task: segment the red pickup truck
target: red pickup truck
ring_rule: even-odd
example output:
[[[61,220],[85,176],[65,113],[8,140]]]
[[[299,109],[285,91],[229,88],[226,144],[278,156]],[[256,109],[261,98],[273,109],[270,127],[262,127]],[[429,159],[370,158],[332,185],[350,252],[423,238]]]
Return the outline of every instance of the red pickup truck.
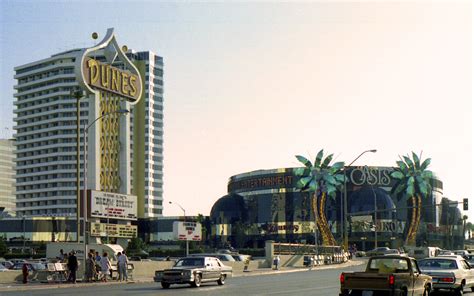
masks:
[[[430,276],[421,273],[417,263],[415,259],[409,257],[397,255],[390,255],[388,256],[380,256],[370,257],[365,272],[343,272],[340,276],[340,283],[341,285],[340,296],[376,296],[380,295],[389,296],[428,296],[432,289],[432,280]]]

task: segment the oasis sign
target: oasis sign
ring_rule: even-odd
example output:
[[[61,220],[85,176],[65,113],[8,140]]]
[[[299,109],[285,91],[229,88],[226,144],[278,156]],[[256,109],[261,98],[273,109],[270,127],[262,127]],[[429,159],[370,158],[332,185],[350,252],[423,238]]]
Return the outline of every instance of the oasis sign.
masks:
[[[103,63],[91,58],[87,57],[83,65],[83,73],[85,81],[89,86],[111,92],[130,99],[134,101],[139,99],[138,94],[141,94],[141,85],[139,76],[128,71],[125,71],[107,64]]]
[[[391,182],[390,172],[394,169],[386,167],[372,167],[365,166],[361,167],[353,168],[349,173],[349,178],[352,184],[357,185],[355,186],[366,185],[389,186]]]

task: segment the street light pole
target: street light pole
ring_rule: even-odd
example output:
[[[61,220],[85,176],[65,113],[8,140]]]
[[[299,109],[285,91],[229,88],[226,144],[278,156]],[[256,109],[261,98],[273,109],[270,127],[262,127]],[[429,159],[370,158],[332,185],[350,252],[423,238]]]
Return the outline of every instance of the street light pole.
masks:
[[[84,156],[83,177],[83,201],[82,205],[83,213],[83,233],[84,255],[84,266],[85,268],[87,253],[87,246],[86,231],[87,215],[88,217],[87,210],[87,155],[88,135],[88,131],[91,126],[96,122],[101,119],[112,114],[116,113],[125,115],[129,113],[129,110],[118,110],[114,112],[105,113],[93,121],[87,126],[84,125],[83,135],[84,139],[83,152]]]
[[[184,208],[179,204],[175,202],[169,201],[169,204],[174,204],[181,208],[181,209],[183,212],[184,218],[185,223],[186,221],[186,212]],[[189,242],[186,238],[186,256],[189,256]]]
[[[368,150],[364,151],[353,160],[348,166],[344,166],[343,168],[344,180],[344,204],[343,213],[344,219],[343,223],[344,237],[344,247],[347,252],[348,250],[348,228],[347,207],[347,203],[348,205],[347,198],[347,183],[346,168],[349,167],[364,154],[368,152],[374,153],[378,151],[375,149],[370,149],[372,150]]]
[[[76,208],[77,230],[76,232],[77,236],[77,243],[81,242],[80,241],[80,215],[79,211],[81,202],[80,199],[80,99],[84,97],[82,90],[75,90],[71,90],[70,94],[76,99]]]

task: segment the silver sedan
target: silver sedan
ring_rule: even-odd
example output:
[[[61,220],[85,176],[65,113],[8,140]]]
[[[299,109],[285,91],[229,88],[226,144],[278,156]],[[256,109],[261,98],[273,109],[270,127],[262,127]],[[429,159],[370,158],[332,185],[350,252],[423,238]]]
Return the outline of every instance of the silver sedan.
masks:
[[[439,256],[437,257],[429,258],[418,261],[419,269],[425,274],[432,276],[432,281],[434,290],[445,289],[451,290],[457,295],[463,295],[464,288],[470,288],[474,292],[474,271],[466,260],[459,256]]]

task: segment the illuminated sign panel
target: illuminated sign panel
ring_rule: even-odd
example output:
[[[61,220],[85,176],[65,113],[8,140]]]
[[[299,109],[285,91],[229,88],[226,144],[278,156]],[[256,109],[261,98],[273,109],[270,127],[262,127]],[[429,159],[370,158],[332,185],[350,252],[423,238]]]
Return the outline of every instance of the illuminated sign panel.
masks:
[[[127,195],[115,193],[96,191],[91,190],[91,195],[90,216],[98,218],[107,218],[129,220],[137,220],[137,197],[132,195]]]
[[[83,73],[85,82],[92,88],[101,89],[130,99],[136,102],[139,98],[138,96],[141,92],[141,85],[139,76],[128,71],[125,71],[118,68],[87,57],[83,65]]]
[[[173,224],[173,232],[175,239],[180,240],[197,241],[201,241],[202,229],[201,224],[196,222],[191,222],[175,221]]]
[[[91,223],[91,236],[96,236],[105,237],[105,236],[121,238],[132,238],[137,237],[137,226],[135,225],[108,224],[102,223]]]

